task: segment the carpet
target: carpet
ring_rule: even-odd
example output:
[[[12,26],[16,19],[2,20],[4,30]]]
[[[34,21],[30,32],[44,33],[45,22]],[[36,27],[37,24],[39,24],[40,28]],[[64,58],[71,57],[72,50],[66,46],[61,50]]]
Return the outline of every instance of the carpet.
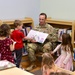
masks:
[[[42,75],[42,72],[40,68],[39,70],[38,70],[32,73],[35,75]]]

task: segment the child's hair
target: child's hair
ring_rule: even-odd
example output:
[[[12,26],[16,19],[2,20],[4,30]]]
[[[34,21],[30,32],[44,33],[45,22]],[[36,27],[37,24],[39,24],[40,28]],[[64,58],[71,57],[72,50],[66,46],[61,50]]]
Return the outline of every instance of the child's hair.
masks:
[[[72,75],[67,73],[61,72],[51,72],[50,75]]]
[[[67,45],[69,47],[72,52],[73,49],[71,41],[71,36],[69,34],[65,33],[63,33],[62,38],[62,43],[61,44],[66,47]],[[66,48],[65,49],[66,51]]]
[[[5,37],[10,35],[10,26],[6,24],[2,24],[0,27],[0,37]]]
[[[42,56],[42,66],[45,65],[50,69],[51,69],[53,64],[54,64],[54,60],[50,53],[44,53]]]
[[[14,24],[15,27],[23,25],[21,24],[23,23],[19,20],[16,20],[15,19]]]

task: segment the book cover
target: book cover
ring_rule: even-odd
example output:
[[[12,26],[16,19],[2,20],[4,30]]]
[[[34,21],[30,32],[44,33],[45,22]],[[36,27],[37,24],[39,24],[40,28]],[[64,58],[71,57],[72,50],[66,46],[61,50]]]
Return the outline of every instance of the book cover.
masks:
[[[43,43],[44,43],[44,42],[46,39],[48,35],[49,34],[45,33],[33,30],[30,30],[30,31],[27,36],[28,37],[33,39],[37,41],[35,42]]]

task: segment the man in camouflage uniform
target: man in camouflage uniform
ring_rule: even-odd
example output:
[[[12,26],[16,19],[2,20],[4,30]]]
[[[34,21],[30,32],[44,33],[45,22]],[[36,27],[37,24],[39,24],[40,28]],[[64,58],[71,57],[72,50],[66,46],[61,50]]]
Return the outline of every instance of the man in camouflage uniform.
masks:
[[[56,35],[57,37],[57,35],[53,33],[55,33],[55,29],[49,24],[46,24],[47,15],[45,13],[41,13],[39,16],[39,26],[38,24],[35,28],[34,26],[34,30],[36,30],[41,32],[48,33],[49,34],[47,38],[43,44],[39,43],[28,43],[27,49],[28,51],[28,55],[31,62],[31,65],[25,70],[30,70],[34,68],[32,67],[35,67],[34,63],[36,59],[35,53],[38,49],[38,51],[46,52],[50,52],[52,49],[52,42],[55,42],[57,39]]]

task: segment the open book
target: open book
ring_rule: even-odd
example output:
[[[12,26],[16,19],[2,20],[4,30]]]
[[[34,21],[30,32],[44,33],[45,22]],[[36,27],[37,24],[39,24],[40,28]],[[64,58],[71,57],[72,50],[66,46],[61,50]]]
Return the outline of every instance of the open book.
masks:
[[[3,70],[9,68],[16,67],[16,65],[6,60],[0,60],[0,70]]]
[[[28,37],[33,39],[37,41],[35,42],[43,43],[44,43],[44,42],[46,39],[48,35],[49,34],[45,33],[33,30],[30,30],[30,31],[27,36]]]

